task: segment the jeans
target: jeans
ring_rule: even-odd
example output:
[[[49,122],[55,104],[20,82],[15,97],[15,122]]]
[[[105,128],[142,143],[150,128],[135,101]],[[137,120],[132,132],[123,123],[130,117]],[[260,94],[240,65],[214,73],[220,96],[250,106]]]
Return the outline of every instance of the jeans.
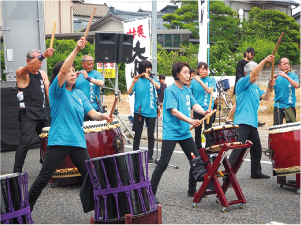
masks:
[[[262,153],[262,148],[259,135],[257,128],[248,125],[242,124],[240,124],[238,130],[237,129],[238,135],[238,142],[246,143],[246,140],[250,140],[253,144],[253,145],[250,150],[251,160],[251,177],[255,177],[260,175],[262,170],[260,162],[261,161]],[[229,160],[229,161],[232,167],[233,166],[240,153],[243,149],[234,149],[230,155]]]
[[[163,140],[162,143],[162,147],[161,156],[159,162],[154,171],[152,175],[151,182],[152,190],[154,194],[155,195],[156,195],[157,189],[162,176],[168,165],[172,155],[175,147],[177,143],[179,143],[181,147],[189,161],[193,159],[192,158],[191,153],[194,153],[195,157],[199,156],[197,149],[192,137],[187,139],[178,141],[176,140]],[[189,192],[193,193],[196,191],[196,187],[197,183],[194,178],[193,178],[191,169],[190,168],[189,175]]]
[[[48,127],[48,121],[46,120],[32,120],[26,117],[26,109],[20,107],[19,112],[19,125],[21,133],[19,144],[16,151],[15,156],[15,161],[13,171],[15,173],[22,173],[22,170],[27,153],[31,143],[31,140],[35,138],[33,136],[41,134],[43,127]]]
[[[42,191],[47,185],[52,176],[56,169],[68,154],[71,160],[78,169],[84,180],[87,173],[87,169],[85,164],[85,160],[90,159],[87,149],[78,147],[68,146],[48,146],[46,150],[44,161],[40,172],[38,176],[31,187],[29,191],[29,202],[31,209],[32,209]]]
[[[148,146],[148,153],[149,159],[152,158],[153,154],[154,142],[154,134],[156,122],[156,116],[155,118],[145,117],[141,115],[141,121],[139,121],[139,114],[135,112],[134,117],[133,131],[135,131],[134,139],[133,144],[133,150],[139,150],[141,136],[142,134],[144,122],[145,119],[146,121],[147,126]]]

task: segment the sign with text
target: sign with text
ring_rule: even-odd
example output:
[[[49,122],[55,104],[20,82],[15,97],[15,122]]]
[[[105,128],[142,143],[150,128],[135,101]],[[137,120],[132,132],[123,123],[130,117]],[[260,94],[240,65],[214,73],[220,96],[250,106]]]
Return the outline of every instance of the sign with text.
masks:
[[[104,63],[105,70],[105,74],[104,78],[115,78],[115,63]],[[98,71],[103,74],[103,63],[97,63],[97,71]]]

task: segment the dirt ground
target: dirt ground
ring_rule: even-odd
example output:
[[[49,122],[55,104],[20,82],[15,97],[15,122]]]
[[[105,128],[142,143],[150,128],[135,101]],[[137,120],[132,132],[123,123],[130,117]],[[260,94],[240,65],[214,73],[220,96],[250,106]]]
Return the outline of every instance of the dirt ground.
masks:
[[[267,101],[262,100],[260,103],[260,106],[267,106],[268,108],[269,109],[263,112],[259,112],[258,117],[259,121],[265,122],[267,126],[272,126],[273,124],[274,97],[275,96],[274,91],[271,95],[269,100]],[[122,115],[130,115],[130,106],[128,100],[127,102],[128,94],[122,94],[121,96],[122,102],[118,102],[118,110],[121,116]],[[111,94],[105,96],[105,105],[109,107],[107,107],[107,111],[110,112],[114,101],[115,95]],[[301,88],[300,88],[296,90],[297,103],[300,103]],[[297,116],[297,121],[300,121],[300,108],[296,106]],[[227,91],[227,92],[231,99],[232,101],[233,86],[232,88]],[[222,107],[226,107],[223,101],[222,103]],[[266,87],[260,87],[261,89],[266,90]]]

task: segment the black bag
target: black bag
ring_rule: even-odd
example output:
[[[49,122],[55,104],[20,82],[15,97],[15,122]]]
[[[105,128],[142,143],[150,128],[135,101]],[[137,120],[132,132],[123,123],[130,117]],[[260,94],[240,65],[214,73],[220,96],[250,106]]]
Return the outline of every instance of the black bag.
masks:
[[[81,188],[80,191],[80,197],[84,213],[90,212],[90,211],[94,210],[94,199],[93,186],[91,182],[89,174],[87,173]]]
[[[190,161],[191,168],[193,177],[194,177],[195,181],[202,182],[204,180],[203,178],[207,171],[205,167],[210,161],[208,161],[204,163],[201,158],[202,157],[198,156]]]

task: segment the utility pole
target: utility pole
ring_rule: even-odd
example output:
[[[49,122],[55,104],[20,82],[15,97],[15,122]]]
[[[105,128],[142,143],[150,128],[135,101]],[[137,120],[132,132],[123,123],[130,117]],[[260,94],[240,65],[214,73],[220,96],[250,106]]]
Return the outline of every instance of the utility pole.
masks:
[[[151,24],[152,34],[151,38],[152,37],[151,41],[152,45],[152,49],[151,53],[152,59],[152,70],[156,75],[157,78],[157,0],[152,0],[152,22]]]

